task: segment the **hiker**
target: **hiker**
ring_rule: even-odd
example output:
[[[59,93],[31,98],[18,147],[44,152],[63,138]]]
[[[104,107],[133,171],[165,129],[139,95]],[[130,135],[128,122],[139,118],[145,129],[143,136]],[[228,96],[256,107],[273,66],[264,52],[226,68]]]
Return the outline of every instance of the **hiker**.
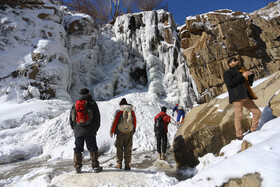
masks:
[[[120,108],[115,113],[114,119],[111,128],[110,133],[111,139],[113,136],[113,134],[116,134],[116,139],[115,143],[116,149],[116,155],[117,163],[116,168],[122,169],[122,165],[123,159],[124,157],[125,168],[123,169],[128,170],[132,169],[131,168],[131,158],[132,152],[133,136],[135,132],[136,128],[136,118],[135,113],[133,110],[133,106],[130,104],[128,104],[125,98],[122,98],[119,104]]]
[[[71,110],[70,115],[70,123],[71,127],[74,131],[75,140],[74,157],[74,166],[76,170],[76,173],[81,173],[82,163],[82,153],[84,150],[84,142],[86,142],[87,149],[90,153],[90,158],[92,162],[92,168],[94,172],[100,172],[103,168],[99,166],[98,155],[98,149],[96,141],[96,133],[100,126],[100,114],[99,109],[96,103],[92,98],[87,88],[80,89],[80,98],[76,101]]]
[[[179,125],[183,123],[185,116],[185,112],[182,106],[179,106],[177,103],[176,105],[173,109],[172,117],[173,115],[174,117],[174,113],[176,110],[177,114],[177,119],[176,120]]]
[[[169,122],[170,124],[171,117],[168,115],[166,113],[167,108],[165,107],[161,107],[161,112],[156,115],[154,119],[155,124],[154,125],[154,130],[156,138],[157,144],[158,159],[162,160],[166,160],[167,139],[168,127]]]
[[[262,113],[256,105],[252,100],[258,98],[254,93],[250,86],[252,86],[253,82],[254,74],[251,72],[244,69],[236,58],[233,57],[228,60],[228,65],[231,67],[223,74],[224,81],[227,87],[229,96],[229,102],[233,104],[235,116],[235,125],[236,137],[239,141],[243,139],[242,128],[241,124],[243,113],[243,107],[247,108],[251,112],[253,113],[252,123],[249,132],[252,132],[257,130],[260,117]]]

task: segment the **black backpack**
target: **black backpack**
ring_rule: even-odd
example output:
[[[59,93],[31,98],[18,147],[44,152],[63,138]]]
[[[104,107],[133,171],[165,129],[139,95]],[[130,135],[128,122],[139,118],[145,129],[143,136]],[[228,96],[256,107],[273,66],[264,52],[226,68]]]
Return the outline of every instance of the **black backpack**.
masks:
[[[167,115],[163,115],[159,116],[156,120],[156,121],[154,125],[154,131],[156,136],[165,134],[164,123],[163,125],[164,119],[163,121],[164,116],[165,116]]]

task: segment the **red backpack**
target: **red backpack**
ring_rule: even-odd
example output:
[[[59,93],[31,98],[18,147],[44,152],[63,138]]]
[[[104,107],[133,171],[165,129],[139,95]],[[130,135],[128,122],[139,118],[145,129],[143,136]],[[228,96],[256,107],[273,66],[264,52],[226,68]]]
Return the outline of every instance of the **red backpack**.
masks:
[[[89,125],[91,122],[93,118],[93,110],[92,112],[91,107],[88,107],[88,102],[85,100],[77,100],[75,104],[76,124],[79,125]]]

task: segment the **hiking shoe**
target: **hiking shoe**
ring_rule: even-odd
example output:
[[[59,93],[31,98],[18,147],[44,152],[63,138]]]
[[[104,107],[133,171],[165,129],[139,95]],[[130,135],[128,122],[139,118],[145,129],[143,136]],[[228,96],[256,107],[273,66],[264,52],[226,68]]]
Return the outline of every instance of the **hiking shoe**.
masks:
[[[162,156],[161,157],[161,153],[158,154],[158,159],[161,160]]]
[[[81,173],[81,168],[76,168],[76,173]]]
[[[244,133],[243,134],[244,137],[246,135],[252,132],[249,130],[247,131]]]
[[[161,156],[161,160],[166,160],[166,153],[162,153]]]
[[[103,169],[103,167],[99,166],[98,167],[94,167],[93,170],[94,173],[97,173],[102,171]]]
[[[125,170],[131,170],[131,167],[129,166],[125,166]]]
[[[115,167],[115,168],[122,169],[122,165],[121,164],[117,164]]]
[[[243,140],[243,136],[239,136],[241,137],[236,137],[237,140]]]
[[[128,164],[125,164],[125,170],[131,170],[131,166],[129,162]]]

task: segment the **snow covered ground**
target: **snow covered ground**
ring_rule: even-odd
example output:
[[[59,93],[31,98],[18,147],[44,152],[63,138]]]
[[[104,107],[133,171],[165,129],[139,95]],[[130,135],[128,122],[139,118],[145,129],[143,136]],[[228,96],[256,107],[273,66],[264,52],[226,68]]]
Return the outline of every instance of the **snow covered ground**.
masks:
[[[279,186],[280,182],[279,156],[280,152],[280,118],[274,119],[264,124],[261,130],[245,136],[244,140],[250,141],[254,145],[239,154],[242,141],[234,140],[222,149],[223,156],[216,157],[210,153],[200,159],[200,164],[195,168],[190,168],[180,173],[184,178],[193,177],[186,180],[180,181],[173,176],[168,174],[168,169],[153,164],[156,158],[155,147],[155,141],[153,131],[153,118],[159,111],[162,104],[146,91],[134,90],[105,102],[98,102],[102,118],[101,127],[97,136],[98,145],[102,154],[100,161],[105,171],[97,174],[89,173],[88,152],[84,154],[85,160],[84,173],[80,175],[75,174],[72,162],[74,137],[68,121],[69,110],[72,102],[61,100],[43,100],[34,99],[18,104],[14,102],[5,102],[2,96],[1,101],[0,113],[6,117],[0,121],[1,127],[0,135],[1,139],[0,161],[2,164],[0,168],[0,186],[46,186],[51,184],[58,186],[74,186],[80,184],[84,186],[169,186],[175,185],[182,186],[220,186],[231,178],[241,178],[244,174],[259,172],[263,180],[263,187]],[[119,101],[124,96],[134,107],[137,118],[137,131],[134,137],[132,165],[132,170],[128,172],[117,170],[112,167],[115,163],[114,155],[115,151],[114,140],[110,138],[109,133],[112,115],[117,108]],[[172,159],[172,155],[169,155],[168,162],[161,162],[175,174],[175,163]],[[168,137],[170,145],[177,128],[170,124]],[[171,106],[168,106],[169,114],[171,113]],[[31,158],[25,162],[19,160]]]

